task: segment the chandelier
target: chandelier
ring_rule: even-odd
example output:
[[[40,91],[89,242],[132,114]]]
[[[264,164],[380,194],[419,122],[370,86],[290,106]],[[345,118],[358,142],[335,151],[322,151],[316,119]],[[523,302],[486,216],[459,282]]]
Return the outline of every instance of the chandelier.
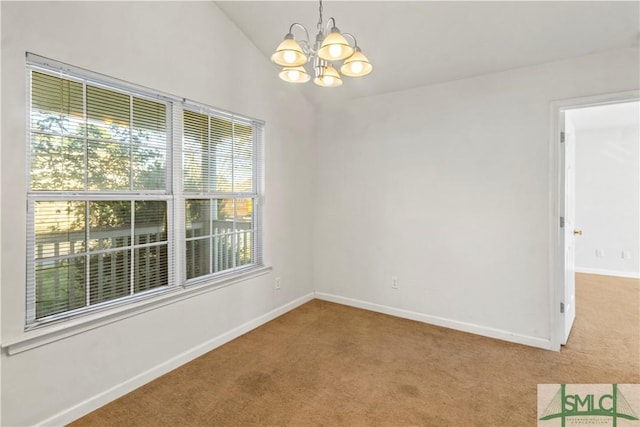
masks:
[[[370,73],[373,68],[358,46],[356,38],[352,34],[340,32],[333,17],[327,21],[327,26],[323,28],[323,9],[322,0],[319,0],[319,20],[317,24],[318,33],[312,46],[306,27],[299,23],[294,23],[290,26],[289,30],[271,58],[273,62],[283,67],[279,75],[282,80],[292,83],[304,83],[312,79],[305,64],[313,64],[314,83],[323,87],[337,87],[342,85],[341,74],[350,77],[361,77]],[[298,27],[305,31],[306,39],[297,42],[292,33],[294,27]],[[348,43],[344,36],[353,39],[353,46]],[[339,66],[340,72],[334,67]],[[338,61],[342,61],[341,66]]]

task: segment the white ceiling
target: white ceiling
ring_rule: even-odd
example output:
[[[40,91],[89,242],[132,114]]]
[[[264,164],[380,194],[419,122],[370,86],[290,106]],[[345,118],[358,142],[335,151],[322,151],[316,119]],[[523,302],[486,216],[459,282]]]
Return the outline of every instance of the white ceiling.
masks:
[[[574,125],[576,130],[585,130],[628,127],[634,126],[638,127],[640,123],[640,102],[627,102],[624,103],[583,108],[569,110],[567,113]]]
[[[310,81],[300,88],[312,102],[332,102],[347,97],[367,96],[460,79],[622,47],[638,47],[640,28],[640,1],[614,1],[577,2],[573,1],[512,2],[352,1],[324,1],[324,18],[334,17],[341,31],[355,34],[363,52],[375,67],[369,76],[358,79],[344,78],[344,84],[338,88],[319,88]],[[216,1],[219,7],[259,49],[266,57],[270,56],[287,32],[292,22],[304,23],[314,38],[318,16],[318,3],[313,1]],[[298,29],[294,29],[295,38],[301,38],[304,34]],[[274,63],[273,76],[277,80],[278,68]]]

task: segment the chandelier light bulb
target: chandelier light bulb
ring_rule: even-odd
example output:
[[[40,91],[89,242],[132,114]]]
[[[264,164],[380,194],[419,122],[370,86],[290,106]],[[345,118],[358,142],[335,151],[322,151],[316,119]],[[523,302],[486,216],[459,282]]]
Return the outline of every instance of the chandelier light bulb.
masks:
[[[298,81],[300,78],[300,72],[296,70],[291,70],[287,71],[288,78],[292,81]]]
[[[351,71],[354,73],[358,73],[362,72],[363,68],[363,66],[362,62],[358,61],[356,61],[351,63]]]
[[[296,58],[296,53],[293,51],[288,50],[284,52],[283,51],[283,56],[284,60],[287,64],[291,64],[295,62]]]
[[[333,58],[338,58],[341,56],[342,52],[342,47],[339,45],[330,45],[329,48],[329,55]]]

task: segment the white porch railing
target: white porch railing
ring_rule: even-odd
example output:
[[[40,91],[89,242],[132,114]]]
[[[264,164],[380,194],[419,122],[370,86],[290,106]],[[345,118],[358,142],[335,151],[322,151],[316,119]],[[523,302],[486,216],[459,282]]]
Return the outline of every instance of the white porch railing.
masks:
[[[224,221],[214,220],[211,240],[205,235],[200,235],[197,239],[187,240],[187,279],[225,270],[252,262],[253,258],[252,249],[252,238],[253,232],[251,223],[236,222],[234,227],[233,221]],[[213,264],[210,271],[208,254],[211,249],[213,253]],[[196,230],[201,227],[194,227],[190,230]],[[233,242],[236,237],[235,248]]]
[[[91,231],[89,235],[89,255],[85,251],[86,240],[85,231],[61,232],[37,232],[35,248],[36,266],[40,266],[37,276],[36,292],[37,314],[38,318],[65,311],[99,303],[168,284],[168,251],[167,234],[155,225],[135,227],[133,257],[131,253],[131,227],[125,227]],[[253,236],[252,224],[229,221],[213,221],[213,237],[204,236],[200,239],[186,241],[187,262],[187,279],[226,270],[253,262],[252,250]],[[213,250],[213,265],[209,271],[209,250]],[[89,261],[89,284],[85,284],[87,277],[85,265]],[[131,268],[134,272],[133,290],[130,282]]]

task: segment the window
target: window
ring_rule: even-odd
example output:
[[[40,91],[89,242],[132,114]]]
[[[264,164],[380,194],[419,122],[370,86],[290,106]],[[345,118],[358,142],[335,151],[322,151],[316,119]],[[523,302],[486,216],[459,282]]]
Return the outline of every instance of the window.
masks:
[[[257,209],[259,205],[256,175],[258,163],[256,159],[260,128],[252,122],[233,116],[226,116],[209,112],[198,112],[184,109],[184,130],[183,157],[184,167],[183,182],[185,195],[186,267],[186,280],[224,272],[232,272],[260,262],[258,223]]]
[[[194,110],[177,98],[153,93],[134,86],[57,64],[52,66],[31,55],[28,67],[30,96],[28,128],[29,142],[29,169],[27,251],[27,324],[40,324],[178,289],[188,283],[212,282],[218,274],[233,273],[261,265],[259,218],[259,148],[262,136],[262,123],[201,106]],[[176,154],[184,160],[171,162]],[[183,129],[184,135],[176,134],[175,129]]]
[[[33,230],[33,279],[27,304],[29,320],[37,320],[127,297],[169,285],[170,272],[168,235],[170,198],[167,186],[168,111],[167,104],[98,85],[85,80],[59,77],[36,69],[31,72],[30,143],[30,188],[28,198]]]

